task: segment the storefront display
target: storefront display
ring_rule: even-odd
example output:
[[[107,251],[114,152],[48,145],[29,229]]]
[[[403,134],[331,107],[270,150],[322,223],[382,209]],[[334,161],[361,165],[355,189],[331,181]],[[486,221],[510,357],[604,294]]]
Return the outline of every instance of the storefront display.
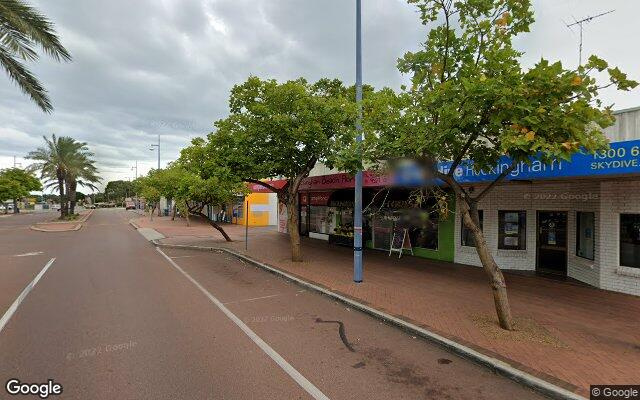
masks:
[[[385,250],[389,249],[393,230],[397,228],[407,228],[412,247],[434,250],[438,250],[439,215],[435,208],[435,200],[428,200],[419,209],[409,200],[410,190],[392,190],[387,196],[382,197],[378,204],[372,204],[370,208],[376,211],[370,215],[371,220],[373,243],[374,248]]]

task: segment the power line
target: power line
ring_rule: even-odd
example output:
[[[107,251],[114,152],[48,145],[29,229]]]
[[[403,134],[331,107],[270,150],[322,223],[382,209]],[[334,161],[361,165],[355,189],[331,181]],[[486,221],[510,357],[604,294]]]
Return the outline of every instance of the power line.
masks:
[[[583,19],[567,25],[567,28],[571,29],[572,26],[579,26],[580,32],[579,55],[579,66],[583,65],[582,64],[583,39],[583,25],[594,20],[595,19],[614,12],[616,10],[609,10],[611,11],[604,12],[593,16],[589,16]]]

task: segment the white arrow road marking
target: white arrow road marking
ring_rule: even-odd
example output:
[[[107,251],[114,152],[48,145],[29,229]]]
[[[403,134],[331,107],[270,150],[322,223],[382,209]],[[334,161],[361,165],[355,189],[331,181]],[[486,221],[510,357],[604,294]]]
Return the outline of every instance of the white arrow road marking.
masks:
[[[22,254],[14,255],[14,257],[22,257],[33,256],[41,254],[43,254],[43,252],[41,251],[39,252],[34,252],[26,253]]]
[[[190,281],[233,322],[266,354],[300,386],[316,400],[329,400],[329,398],[323,393],[312,383],[291,365],[287,361],[234,314],[219,300],[208,291],[190,275],[179,266],[167,255],[161,249],[156,246],[156,250],[166,258],[170,264],[186,277]]]
[[[52,258],[43,268],[38,274],[20,294],[16,300],[15,300],[4,314],[0,320],[0,333],[26,297],[29,293],[35,286],[44,274],[54,262],[56,258]]]

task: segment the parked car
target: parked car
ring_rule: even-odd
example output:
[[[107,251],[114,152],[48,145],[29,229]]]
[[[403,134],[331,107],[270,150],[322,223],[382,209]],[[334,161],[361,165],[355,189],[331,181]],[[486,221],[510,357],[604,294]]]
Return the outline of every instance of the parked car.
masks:
[[[126,210],[133,210],[137,207],[135,207],[135,202],[130,198],[126,198],[123,204],[123,205]]]

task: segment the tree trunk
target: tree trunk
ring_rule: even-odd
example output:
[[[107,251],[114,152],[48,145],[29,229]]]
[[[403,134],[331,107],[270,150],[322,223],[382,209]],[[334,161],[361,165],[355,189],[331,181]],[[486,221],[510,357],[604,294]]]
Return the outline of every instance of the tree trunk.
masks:
[[[297,191],[291,196],[291,192],[287,203],[288,211],[288,229],[291,247],[292,262],[301,262],[303,261],[302,257],[301,240],[299,229],[298,206],[298,196]]]
[[[17,199],[13,199],[13,210],[14,214],[18,214],[19,212],[18,206],[18,202]]]
[[[177,204],[175,202],[172,209],[172,221],[176,220],[175,219],[176,215]]]
[[[224,230],[223,228],[210,219],[203,213],[200,211],[196,214],[203,218],[214,228],[220,232],[227,242],[232,242],[232,240]],[[187,217],[189,213],[189,211],[188,210],[187,213]]]
[[[150,221],[153,221],[153,215],[155,211],[156,206],[149,206],[150,208]]]
[[[58,186],[60,197],[60,206],[61,218],[63,218],[67,216],[68,212],[67,207],[67,203],[65,193],[65,189],[64,178],[61,172],[58,172],[57,175],[58,182]]]
[[[69,213],[72,217],[75,213],[76,199],[76,192],[77,184],[75,181],[69,184],[68,194],[70,202],[70,206]]]
[[[190,227],[190,219],[189,215],[190,215],[188,202],[186,201],[185,200],[186,214],[186,221],[187,227]],[[203,215],[205,214],[199,213],[199,215]]]
[[[470,205],[465,199],[459,196],[462,217],[465,227],[470,230],[474,238],[476,250],[482,264],[484,270],[489,277],[489,281],[500,326],[504,329],[513,331],[514,327],[507,292],[504,276],[490,252],[483,233],[480,228],[477,204],[472,201]]]

